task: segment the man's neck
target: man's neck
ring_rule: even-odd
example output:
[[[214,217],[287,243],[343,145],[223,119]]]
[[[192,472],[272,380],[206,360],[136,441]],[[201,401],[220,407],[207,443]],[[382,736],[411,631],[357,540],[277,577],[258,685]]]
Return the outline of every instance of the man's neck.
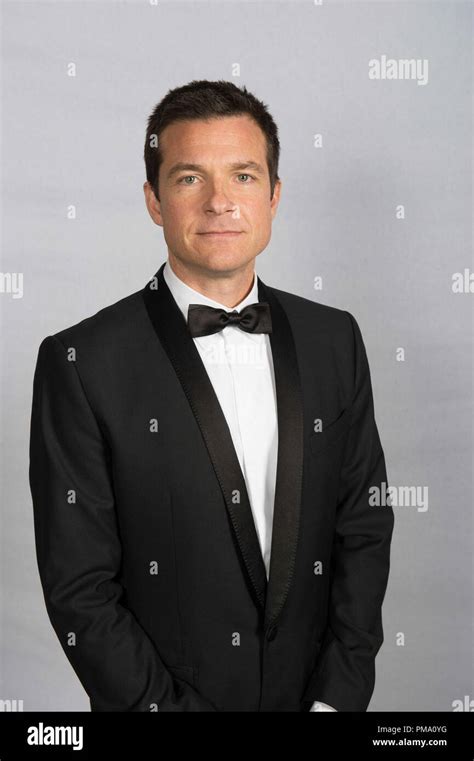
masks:
[[[249,262],[245,267],[231,273],[208,273],[183,265],[181,261],[169,254],[168,263],[175,275],[187,285],[205,296],[229,308],[236,306],[248,295],[253,286],[255,273],[254,261]]]

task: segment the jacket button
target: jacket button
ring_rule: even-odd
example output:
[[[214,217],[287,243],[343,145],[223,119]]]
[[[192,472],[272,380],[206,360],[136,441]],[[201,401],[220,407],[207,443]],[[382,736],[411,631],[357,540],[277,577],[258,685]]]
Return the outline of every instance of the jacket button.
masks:
[[[272,625],[267,631],[267,632],[266,636],[268,641],[272,641],[275,637],[279,628],[275,625]]]

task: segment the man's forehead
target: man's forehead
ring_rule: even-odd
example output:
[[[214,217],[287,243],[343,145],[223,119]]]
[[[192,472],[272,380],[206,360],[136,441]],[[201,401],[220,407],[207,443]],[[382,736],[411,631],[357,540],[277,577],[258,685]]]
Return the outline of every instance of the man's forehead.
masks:
[[[205,120],[187,120],[170,124],[163,131],[159,140],[162,153],[162,164],[160,170],[168,180],[185,171],[204,174],[217,168],[229,171],[252,172],[264,178],[268,173],[265,135],[254,120],[243,115]]]
[[[253,145],[257,148],[265,145],[265,137],[259,126],[251,119],[240,116],[208,120],[189,120],[172,123],[165,128],[161,134],[159,142],[170,151],[179,146],[180,153],[182,153],[182,144],[185,143],[188,150],[202,150],[208,147],[212,149],[218,146],[223,150],[227,149],[237,149],[244,143]],[[194,156],[187,156],[185,160],[194,160]],[[241,155],[236,155],[235,160],[239,159]]]

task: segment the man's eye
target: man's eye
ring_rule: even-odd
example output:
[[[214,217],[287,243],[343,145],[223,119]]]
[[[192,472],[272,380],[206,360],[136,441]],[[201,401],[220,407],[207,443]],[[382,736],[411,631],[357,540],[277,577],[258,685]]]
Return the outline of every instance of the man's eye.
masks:
[[[193,182],[187,182],[187,180],[192,180],[197,179],[197,176],[193,175],[187,175],[178,180],[178,184],[186,184],[191,185],[196,183]],[[239,178],[245,178],[254,179],[253,176],[245,173],[243,173],[238,175]],[[240,184],[250,184],[246,181],[244,181],[244,182]]]

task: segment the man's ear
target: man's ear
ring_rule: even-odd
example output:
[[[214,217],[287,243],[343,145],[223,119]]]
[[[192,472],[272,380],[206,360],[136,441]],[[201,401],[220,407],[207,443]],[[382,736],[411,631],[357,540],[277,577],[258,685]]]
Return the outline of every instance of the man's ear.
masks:
[[[163,222],[161,212],[161,204],[155,195],[154,191],[152,187],[148,181],[146,181],[143,186],[145,198],[146,205],[151,218],[158,226],[163,226]]]
[[[279,203],[282,184],[282,182],[280,179],[276,181],[274,188],[273,196],[271,200],[271,213],[272,219],[275,217]]]

